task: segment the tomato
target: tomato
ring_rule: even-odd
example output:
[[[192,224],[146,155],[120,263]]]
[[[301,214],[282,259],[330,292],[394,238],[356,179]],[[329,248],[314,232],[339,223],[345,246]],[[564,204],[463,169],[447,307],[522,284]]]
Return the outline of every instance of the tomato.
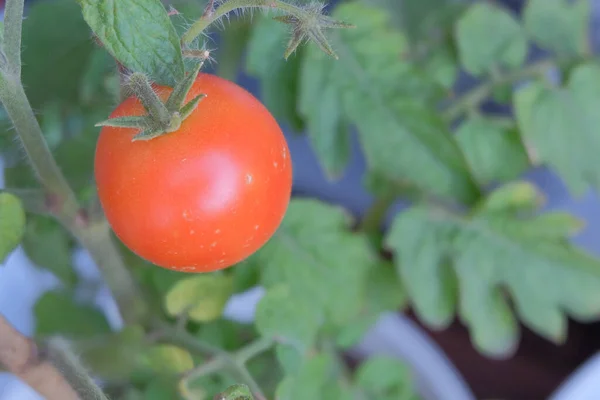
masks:
[[[236,84],[212,75],[200,73],[186,101],[204,92],[207,96],[177,131],[146,141],[131,141],[139,129],[103,127],[98,140],[95,157],[95,176],[99,198],[108,221],[115,233],[124,244],[140,257],[164,268],[190,272],[206,272],[226,268],[245,259],[265,244],[276,231],[282,220],[290,200],[292,181],[292,166],[288,146],[280,127],[270,113],[256,98]],[[128,115],[143,115],[145,111],[137,99],[132,97],[123,101],[112,113],[111,118]],[[158,95],[165,100],[172,89],[157,86]]]

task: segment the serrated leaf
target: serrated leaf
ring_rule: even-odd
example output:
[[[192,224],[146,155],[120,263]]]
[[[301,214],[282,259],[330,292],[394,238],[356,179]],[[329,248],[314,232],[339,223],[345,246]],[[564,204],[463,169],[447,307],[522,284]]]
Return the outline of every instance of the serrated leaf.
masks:
[[[24,210],[19,199],[11,194],[0,192],[0,265],[6,258],[20,243],[25,231],[26,218]]]
[[[246,71],[251,75],[260,79],[261,99],[272,114],[279,120],[286,122],[295,130],[302,130],[303,123],[297,113],[298,76],[301,57],[297,56],[291,58],[286,61],[283,57],[289,35],[288,27],[265,16],[260,16],[253,24],[249,41],[247,46]]]
[[[211,321],[220,317],[226,304],[232,293],[233,286],[231,278],[224,275],[200,275],[180,280],[170,289],[166,296],[164,305],[168,314],[172,316],[176,316],[187,313],[190,319],[199,322]]]
[[[77,303],[66,292],[50,291],[42,295],[37,301],[34,307],[34,314],[36,318],[36,335],[41,336],[49,336],[59,334],[75,339],[91,337],[98,335],[106,334],[111,331],[105,316],[96,308],[88,305]]]
[[[527,147],[532,149],[539,161],[548,165],[556,171],[567,184],[571,192],[577,195],[583,194],[589,187],[600,189],[600,171],[596,161],[597,155],[600,151],[600,140],[598,134],[598,126],[600,126],[600,115],[597,111],[600,106],[600,67],[594,64],[583,64],[574,69],[565,88],[549,88],[541,83],[535,82],[516,92],[514,102],[518,123]]]
[[[528,217],[519,215],[480,213],[469,218],[456,215],[435,208],[415,207],[396,217],[386,242],[396,253],[397,267],[418,314],[427,322],[436,321],[439,313],[433,300],[445,297],[439,288],[443,281],[437,274],[441,265],[450,264],[456,277],[460,302],[459,315],[469,328],[476,347],[488,355],[506,355],[513,351],[518,339],[518,327],[506,297],[510,296],[522,321],[533,330],[558,343],[564,339],[567,315],[583,321],[600,317],[600,262],[569,244],[565,237],[556,237],[559,231],[565,236],[570,230],[556,228],[556,219],[539,216]],[[555,233],[546,234],[549,229]]]
[[[84,361],[86,366],[90,368],[94,374],[109,380],[116,380],[125,377],[129,377],[134,370],[136,365],[136,358],[146,345],[144,336],[145,332],[141,326],[134,325],[125,327],[120,331],[109,335],[101,341],[99,346],[94,344],[86,346],[84,340],[83,344],[76,348],[78,352]]]
[[[286,215],[277,233],[257,255],[259,261],[263,267],[262,283],[268,288],[281,284],[288,285],[291,297],[308,299],[315,307],[314,312],[324,312],[329,320],[334,323],[341,323],[353,317],[361,309],[364,293],[364,282],[367,271],[372,267],[376,257],[372,252],[368,239],[364,234],[349,232],[350,219],[343,209],[312,200],[301,199],[291,201]],[[331,288],[335,287],[335,296],[332,296]]]
[[[472,117],[461,124],[456,133],[457,140],[462,149],[473,172],[479,183],[483,185],[511,180],[523,173],[529,166],[528,158],[517,131],[511,128],[507,128],[499,122],[481,117]]]
[[[339,6],[334,14],[335,18],[350,21],[361,21],[355,29],[341,30],[332,36],[332,42],[343,62],[334,61],[315,49],[306,48],[302,68],[300,111],[307,120],[308,129],[312,134],[312,142],[324,166],[332,173],[331,165],[342,165],[338,160],[347,137],[339,135],[350,124],[356,125],[369,169],[385,174],[390,180],[411,182],[424,191],[447,197],[470,201],[476,197],[477,189],[471,179],[458,149],[433,107],[446,91],[418,66],[402,60],[401,54],[408,50],[408,42],[402,34],[390,27],[389,15],[381,9],[352,1]]]
[[[178,35],[165,9],[160,0],[77,0],[82,8],[84,19],[99,38],[108,52],[128,68],[136,72],[141,72],[149,75],[154,82],[172,86],[184,77],[184,67]]]
[[[165,344],[156,345],[145,351],[139,357],[138,362],[141,367],[146,368],[156,373],[172,375],[183,373],[193,368],[194,364],[192,357],[188,351],[182,348],[176,346]]]
[[[71,259],[72,255],[72,251],[69,233],[64,228],[53,220],[46,218],[35,217],[28,222],[25,235],[23,239],[23,247],[29,259],[39,267],[49,270],[67,286],[72,286],[76,283],[77,279]]]
[[[302,352],[306,351],[315,339],[323,318],[322,313],[315,309],[315,305],[305,298],[293,295],[288,287],[282,285],[270,288],[257,305],[255,320],[257,330],[261,335],[277,339],[289,343]]]
[[[505,10],[488,2],[477,2],[472,5],[458,21],[455,34],[461,60],[467,71],[475,75],[481,75],[496,67],[502,66],[509,68],[519,67],[525,60],[527,52],[527,42],[525,34],[516,19]]]
[[[377,356],[366,360],[356,371],[355,381],[357,385],[371,397],[383,400],[412,400],[417,398],[412,375],[408,367],[398,359],[392,358],[385,356]]]
[[[89,34],[89,29],[82,17],[80,8],[73,0],[58,0],[50,2],[34,2],[28,6],[27,17],[23,20],[22,55],[22,78],[27,91],[27,95],[34,109],[45,106],[48,102],[57,101],[62,104],[77,105],[80,97],[80,85],[93,54],[95,45]]]
[[[545,48],[566,56],[583,55],[588,51],[588,42],[591,12],[591,3],[586,0],[529,0],[524,10],[523,17],[525,28],[535,41]]]

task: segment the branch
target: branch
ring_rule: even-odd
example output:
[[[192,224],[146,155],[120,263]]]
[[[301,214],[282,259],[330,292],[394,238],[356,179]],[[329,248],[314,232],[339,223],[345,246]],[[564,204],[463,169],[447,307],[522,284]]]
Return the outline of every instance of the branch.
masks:
[[[19,378],[46,399],[51,400],[107,400],[101,391],[74,358],[60,342],[50,342],[46,348],[41,348],[32,340],[24,336],[10,325],[4,317],[0,316],[0,365]],[[56,360],[63,371],[63,375],[51,360]]]

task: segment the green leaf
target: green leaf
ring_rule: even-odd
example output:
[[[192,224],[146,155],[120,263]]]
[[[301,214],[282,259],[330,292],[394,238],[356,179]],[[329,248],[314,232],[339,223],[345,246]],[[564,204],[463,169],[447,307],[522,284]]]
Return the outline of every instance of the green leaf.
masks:
[[[287,286],[276,286],[269,289],[257,305],[255,320],[257,330],[262,335],[267,337],[276,338],[291,344],[304,353],[314,341],[319,328],[322,322],[322,315],[308,299],[301,297],[294,297]]]
[[[547,164],[557,172],[566,183],[573,194],[581,195],[590,187],[600,189],[600,172],[596,159],[600,151],[600,142],[597,130],[600,125],[600,115],[597,111],[600,106],[600,66],[593,64],[583,64],[574,69],[565,88],[549,88],[542,83],[534,82],[515,93],[514,103],[518,122],[526,145],[540,162]]]
[[[292,298],[305,299],[315,306],[314,313],[324,312],[331,323],[342,323],[357,314],[363,303],[365,275],[374,264],[376,257],[371,248],[368,239],[364,234],[349,232],[350,219],[343,209],[315,201],[302,199],[291,201],[286,215],[278,231],[256,256],[263,267],[262,282],[268,289],[283,283],[288,286]],[[331,295],[335,286],[335,296]]]
[[[517,68],[524,63],[527,53],[527,40],[523,30],[513,16],[505,10],[487,2],[477,2],[472,5],[458,21],[455,34],[461,60],[467,71],[475,75],[481,75],[497,67]]]
[[[23,21],[22,53],[22,75],[27,95],[34,109],[38,109],[55,100],[63,104],[77,106],[80,98],[80,86],[94,52],[95,45],[89,34],[89,29],[82,17],[80,9],[73,0],[56,0],[51,2],[35,2],[28,5],[27,16]]]
[[[412,381],[413,377],[408,367],[398,359],[390,358],[386,356],[376,356],[365,361],[357,370],[355,379],[357,384],[367,393],[369,397],[376,398],[382,400],[413,400],[417,398],[413,382]]]
[[[261,15],[253,24],[249,42],[247,47],[246,70],[249,74],[260,79],[260,85],[261,99],[269,110],[276,118],[289,124],[294,130],[298,131],[302,129],[303,123],[297,112],[298,84],[299,69],[301,57],[298,55],[285,61],[283,57],[289,33],[288,29],[285,25]]]
[[[342,30],[332,36],[333,45],[343,61],[334,61],[315,49],[306,48],[302,68],[300,103],[300,111],[307,121],[312,143],[320,157],[322,165],[332,173],[339,172],[344,164],[339,155],[346,151],[347,133],[346,125],[356,125],[369,169],[384,174],[392,181],[407,181],[426,192],[467,201],[473,201],[478,192],[456,145],[446,127],[433,107],[446,91],[419,67],[401,59],[400,55],[410,49],[404,35],[390,27],[389,15],[381,9],[350,1],[337,8],[334,17],[345,21],[357,21],[357,28]]]
[[[195,336],[200,339],[217,347],[230,351],[235,351],[245,344],[244,340],[245,330],[247,330],[247,325],[224,319],[218,319],[201,325]]]
[[[438,322],[440,303],[450,293],[443,291],[444,279],[440,274],[442,269],[451,266],[458,284],[459,308],[458,312],[462,320],[469,328],[475,345],[480,351],[490,355],[505,355],[514,350],[518,339],[518,327],[506,295],[511,297],[517,314],[525,325],[554,342],[560,343],[565,339],[567,316],[582,320],[600,317],[600,262],[569,244],[567,234],[572,232],[572,220],[547,214],[529,217],[519,214],[480,212],[469,218],[425,206],[417,206],[399,215],[395,220],[386,242],[395,252],[398,271],[401,275],[417,312],[427,323]]]
[[[2,263],[8,256],[20,243],[25,231],[25,225],[26,221],[25,212],[18,198],[8,193],[0,192],[0,263]]]
[[[165,9],[160,0],[77,0],[82,8],[84,19],[99,38],[108,52],[125,66],[135,72],[141,72],[149,75],[152,80],[158,83],[172,86],[184,77],[184,65],[178,35]]]
[[[136,365],[136,358],[146,345],[144,342],[144,331],[142,327],[135,325],[125,327],[120,331],[109,335],[101,341],[98,341],[100,345],[93,344],[86,346],[84,340],[83,344],[76,348],[87,366],[92,370],[94,374],[99,376],[103,379],[114,380],[122,379],[130,376],[135,369]]]
[[[211,321],[220,317],[224,308],[232,293],[233,283],[231,278],[220,274],[214,274],[212,275],[200,275],[180,280],[170,289],[166,296],[164,305],[168,314],[172,316],[178,316],[187,313],[190,319],[199,322]]]
[[[510,212],[527,211],[533,211],[537,209],[543,204],[544,200],[543,196],[536,187],[530,183],[521,181],[515,181],[502,186],[490,193],[487,197],[483,199],[478,208],[484,212],[495,212],[506,211]]]
[[[35,264],[40,267],[48,270],[61,280],[66,286],[73,286],[77,281],[77,276],[73,268],[71,257],[72,257],[72,249],[69,235],[60,224],[51,219],[47,218],[35,217],[28,221],[26,232],[23,241],[23,247],[29,259]]]
[[[111,331],[104,315],[96,308],[88,305],[77,303],[65,292],[51,291],[45,293],[39,298],[34,307],[34,313],[36,317],[36,335],[41,336],[48,336],[59,334],[75,339],[90,337],[103,334],[107,334]]]
[[[275,348],[275,352],[277,360],[282,367],[285,374],[290,375],[296,374],[299,370],[304,360],[303,355],[294,347],[289,345],[278,343]]]
[[[176,383],[162,379],[153,379],[149,383],[144,390],[143,400],[177,400],[182,399],[178,392]]]
[[[165,344],[153,346],[140,355],[138,361],[139,365],[158,374],[179,374],[188,371],[194,367],[194,363],[192,357],[188,351],[176,346]]]
[[[280,400],[295,400],[318,399],[328,398],[323,396],[329,382],[336,378],[334,373],[335,367],[334,361],[328,355],[322,354],[318,354],[304,363],[296,374],[290,375],[283,380],[278,388],[276,398]]]
[[[472,171],[480,184],[485,185],[492,183],[507,181],[516,178],[528,169],[529,163],[528,158],[517,131],[511,127],[506,127],[500,122],[477,116],[469,119],[461,124],[456,133],[457,140],[463,151]]]
[[[564,56],[584,55],[588,50],[589,46],[588,42],[590,23],[591,5],[589,1],[583,0],[570,1],[566,0],[529,0],[524,10],[523,17],[525,28],[535,41],[545,48]]]

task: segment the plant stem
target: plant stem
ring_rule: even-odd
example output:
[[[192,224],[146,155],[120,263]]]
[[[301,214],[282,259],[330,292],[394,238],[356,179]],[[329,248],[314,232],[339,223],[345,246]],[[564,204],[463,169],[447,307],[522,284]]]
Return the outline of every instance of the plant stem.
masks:
[[[451,104],[447,109],[443,111],[443,115],[446,120],[450,122],[458,118],[470,110],[474,109],[483,101],[490,96],[495,88],[502,85],[515,83],[521,80],[540,76],[547,72],[551,69],[558,66],[557,60],[546,59],[531,64],[519,70],[502,75],[498,74],[496,78],[481,84],[460,97]]]
[[[255,341],[249,344],[236,352],[234,356],[238,363],[242,364],[246,364],[250,360],[258,355],[263,353],[267,351],[273,347],[274,341],[268,338],[260,338]]]
[[[22,24],[24,4],[24,0],[10,0],[5,6],[5,15],[4,19],[6,22],[4,25],[4,42],[3,49],[10,72],[15,76],[20,79],[21,69],[21,38]]]
[[[293,16],[303,16],[307,13],[301,8],[280,0],[228,0],[215,9],[212,9],[213,2],[210,3],[205,14],[189,27],[189,28],[183,35],[181,40],[184,45],[191,44],[198,36],[202,34],[207,27],[229,13],[237,9],[256,8],[278,9]]]

